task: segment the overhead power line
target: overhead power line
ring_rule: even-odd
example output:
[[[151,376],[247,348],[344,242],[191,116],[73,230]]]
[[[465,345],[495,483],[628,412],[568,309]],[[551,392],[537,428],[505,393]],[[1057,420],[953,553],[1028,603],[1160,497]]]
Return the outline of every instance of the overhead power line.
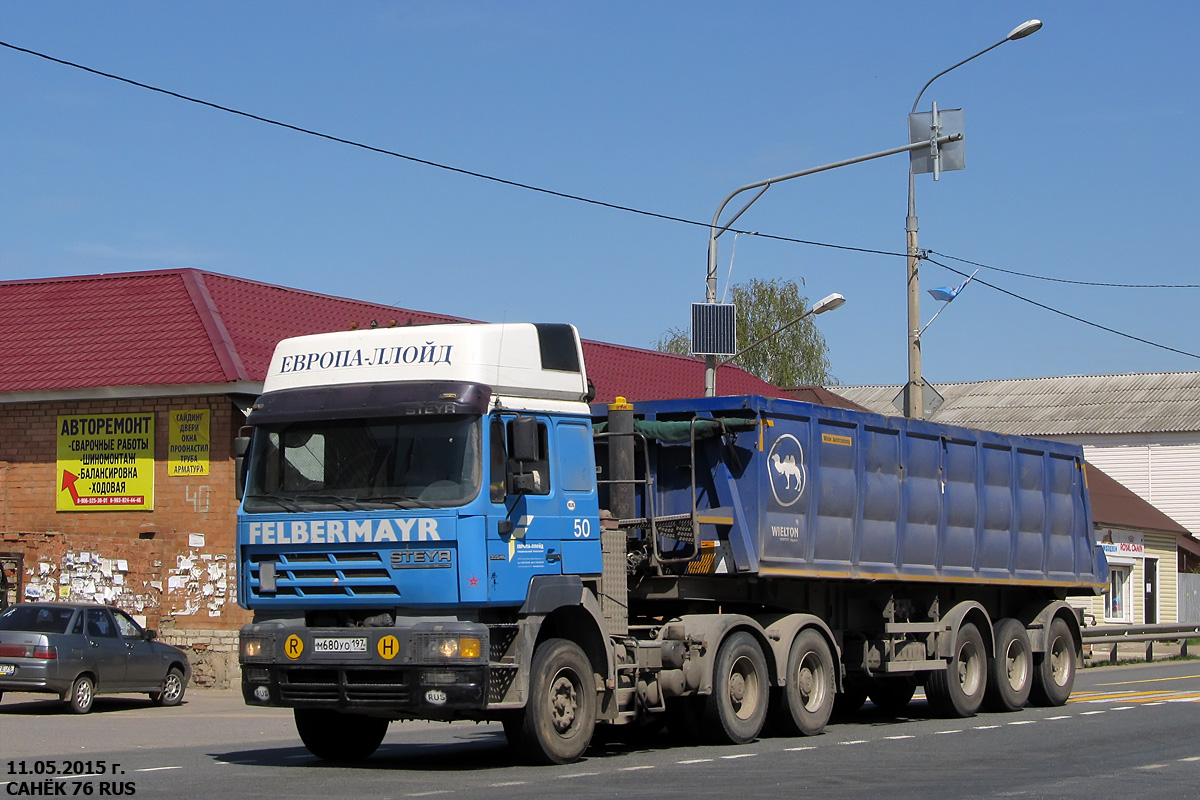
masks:
[[[933,250],[927,250],[926,252],[963,263],[982,268],[1022,277],[1038,280],[1076,285],[1115,288],[1151,289],[1200,289],[1200,284],[1126,284],[1083,281],[1042,276],[997,267],[946,254]]]
[[[549,189],[433,161],[374,146],[236,109],[99,70],[0,40],[0,46],[95,75],[234,115],[345,145],[470,177],[560,198],[653,218],[706,228],[711,228],[711,223],[648,211]],[[1200,359],[1200,355],[1160,344],[1098,324],[1027,298],[975,277],[975,281],[1012,297],[1073,320],[1150,346],[1187,356]],[[849,246],[736,229],[731,227],[729,231],[780,241],[869,254],[906,258],[908,254],[881,250]],[[964,263],[1030,278],[1076,284],[1128,288],[1200,288],[1192,285],[1170,286],[1152,286],[1104,284],[1049,278],[1010,271],[931,251],[926,251]],[[965,273],[929,258],[926,254],[923,258],[961,276]]]
[[[976,276],[972,282],[981,284],[1014,298],[1075,321],[1140,343],[1189,357],[1200,359],[1200,354],[1189,352],[1158,343],[1120,331],[1060,310],[1015,293],[1002,288]],[[930,263],[935,264],[963,277],[970,277],[968,274],[930,258],[925,258]]]
[[[99,70],[5,42],[0,40],[0,46],[143,89],[296,132],[419,164],[475,178],[560,198],[658,219],[707,228],[711,223],[698,221],[617,204],[524,183],[433,161],[310,129],[215,103]],[[780,241],[871,254],[904,257],[901,253],[821,242],[729,228],[735,233],[742,233]]]

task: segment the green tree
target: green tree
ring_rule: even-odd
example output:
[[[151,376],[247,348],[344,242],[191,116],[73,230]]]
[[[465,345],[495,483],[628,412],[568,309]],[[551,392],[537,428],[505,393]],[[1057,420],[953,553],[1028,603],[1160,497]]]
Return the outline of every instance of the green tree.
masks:
[[[815,316],[808,316],[739,356],[732,362],[754,375],[776,386],[785,387],[804,385],[837,385],[837,380],[829,372],[826,343],[815,323]],[[765,281],[751,279],[749,283],[733,285],[730,289],[731,301],[736,306],[737,346],[739,350],[770,334],[777,328],[799,317],[810,309],[809,299],[801,295],[796,281],[780,279]],[[691,337],[689,329],[675,327],[668,329],[653,345],[660,352],[690,354]]]

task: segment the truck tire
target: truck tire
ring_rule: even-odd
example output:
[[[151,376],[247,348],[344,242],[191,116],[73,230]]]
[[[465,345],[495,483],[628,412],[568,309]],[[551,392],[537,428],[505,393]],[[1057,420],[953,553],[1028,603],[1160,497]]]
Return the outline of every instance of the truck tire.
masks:
[[[800,632],[792,643],[788,657],[785,687],[778,694],[773,716],[774,727],[785,735],[800,735],[809,736],[821,733],[832,714],[835,696],[833,656],[826,640],[818,631],[809,628]]]
[[[984,701],[985,707],[992,711],[1014,711],[1024,707],[1029,698],[1033,679],[1033,658],[1029,639],[1024,625],[1016,619],[1004,618],[997,623],[994,630],[995,654],[988,662],[988,686]]]
[[[880,712],[889,715],[897,715],[905,709],[915,693],[916,686],[911,679],[900,677],[894,678],[879,678],[873,681],[869,689],[868,694],[873,704],[878,708]]]
[[[940,716],[955,718],[967,718],[975,715],[981,706],[987,687],[987,657],[982,637],[974,623],[963,623],[956,634],[953,656],[949,659],[946,670],[930,672],[926,684],[926,692],[930,707]]]
[[[1060,618],[1055,618],[1049,628],[1045,652],[1035,657],[1034,664],[1031,698],[1034,705],[1049,707],[1061,706],[1066,703],[1072,691],[1075,675],[1077,654],[1074,639],[1066,622]]]
[[[324,760],[339,762],[358,762],[366,759],[376,751],[387,732],[389,721],[386,719],[357,714],[351,714],[329,709],[294,709],[294,717],[297,731],[306,748],[315,756]]]
[[[577,760],[588,747],[595,728],[598,700],[593,669],[582,649],[574,642],[558,638],[545,641],[537,649],[532,660],[529,699],[520,719],[519,749],[533,762],[543,764],[566,764]]]
[[[756,639],[748,633],[740,631],[729,635],[721,644],[716,657],[712,693],[706,700],[704,712],[706,738],[718,744],[743,744],[754,740],[760,734],[767,715],[770,686],[765,656]]]

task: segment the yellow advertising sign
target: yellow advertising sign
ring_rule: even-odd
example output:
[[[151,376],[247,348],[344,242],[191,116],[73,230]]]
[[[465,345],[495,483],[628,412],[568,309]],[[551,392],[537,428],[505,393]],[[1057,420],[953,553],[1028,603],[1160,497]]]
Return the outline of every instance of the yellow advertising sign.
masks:
[[[209,475],[210,443],[209,410],[201,410],[171,411],[169,421],[168,476]]]
[[[71,415],[57,417],[57,492],[56,510],[61,511],[151,510],[154,506],[154,413],[139,414]]]

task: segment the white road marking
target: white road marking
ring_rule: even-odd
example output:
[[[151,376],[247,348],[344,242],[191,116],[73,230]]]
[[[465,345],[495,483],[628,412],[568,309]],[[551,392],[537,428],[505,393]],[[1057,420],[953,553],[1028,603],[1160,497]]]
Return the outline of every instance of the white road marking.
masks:
[[[1009,722],[1008,725],[1027,725],[1036,724],[1037,720],[1023,720],[1021,721]]]
[[[912,739],[916,736],[909,735],[899,735],[895,736],[884,737],[887,740],[897,740]]]
[[[149,772],[169,770],[182,769],[182,766],[164,766],[162,767],[150,768],[146,768],[136,769],[135,772]]]
[[[815,749],[815,746],[799,746],[801,747],[788,748],[785,750],[791,752],[795,752],[806,751]]]
[[[596,776],[600,774],[599,772],[584,772],[580,773],[576,773],[565,775],[556,776],[559,779],[570,779],[583,777]]]
[[[1070,719],[1073,715],[1061,715],[1059,716],[1047,717],[1046,720],[1050,721],[1057,720]]]
[[[619,771],[635,771],[653,769],[656,767],[653,765],[642,765],[640,766],[634,766],[621,768]]]
[[[699,759],[693,759],[680,761],[676,762],[677,764],[688,765],[703,763],[709,763],[715,760],[714,759],[708,758],[701,758]]]
[[[1095,711],[1081,712],[1081,715],[1095,715],[1107,713],[1107,710],[1099,710]]]
[[[727,760],[754,757],[758,755],[757,753],[747,753],[743,754],[738,754],[723,756],[720,758]]]

